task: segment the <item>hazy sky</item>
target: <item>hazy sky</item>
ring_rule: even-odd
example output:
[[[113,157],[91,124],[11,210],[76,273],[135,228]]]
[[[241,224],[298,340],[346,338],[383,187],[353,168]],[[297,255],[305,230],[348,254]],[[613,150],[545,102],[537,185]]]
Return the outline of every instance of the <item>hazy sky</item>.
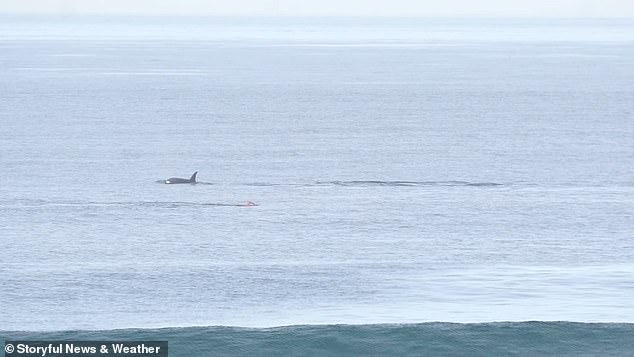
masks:
[[[11,13],[109,13],[156,15],[230,15],[281,16],[322,16],[326,15],[339,16],[513,16],[530,17],[534,16],[553,17],[634,17],[634,0],[302,0],[140,0],[0,0],[0,12]]]

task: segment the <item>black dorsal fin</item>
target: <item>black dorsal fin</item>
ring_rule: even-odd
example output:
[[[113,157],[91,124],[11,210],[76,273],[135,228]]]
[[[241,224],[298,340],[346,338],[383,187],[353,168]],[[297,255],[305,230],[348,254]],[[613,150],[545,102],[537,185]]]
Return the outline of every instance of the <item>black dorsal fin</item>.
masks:
[[[190,181],[193,183],[197,182],[196,181],[196,177],[198,172],[197,170],[196,172],[194,172],[190,178]]]

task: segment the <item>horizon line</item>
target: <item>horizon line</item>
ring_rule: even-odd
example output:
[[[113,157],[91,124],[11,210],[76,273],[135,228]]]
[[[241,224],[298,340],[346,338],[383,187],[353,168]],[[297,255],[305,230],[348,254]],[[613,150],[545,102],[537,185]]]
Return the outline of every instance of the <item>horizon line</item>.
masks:
[[[563,19],[587,19],[634,20],[634,16],[604,16],[548,15],[497,15],[475,14],[444,14],[396,15],[340,14],[256,14],[220,14],[172,13],[119,12],[48,12],[44,11],[40,12],[20,11],[0,11],[0,16],[55,16],[78,17],[84,16],[115,17],[178,18],[300,18],[310,18],[371,19],[379,19],[383,18],[388,19]]]

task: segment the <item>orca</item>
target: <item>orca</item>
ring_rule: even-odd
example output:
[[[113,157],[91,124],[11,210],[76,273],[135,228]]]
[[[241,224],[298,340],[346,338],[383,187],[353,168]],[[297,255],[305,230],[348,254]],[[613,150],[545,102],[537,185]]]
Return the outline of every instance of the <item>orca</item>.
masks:
[[[196,184],[196,177],[198,172],[196,170],[189,179],[173,177],[166,180],[165,179],[165,184]]]

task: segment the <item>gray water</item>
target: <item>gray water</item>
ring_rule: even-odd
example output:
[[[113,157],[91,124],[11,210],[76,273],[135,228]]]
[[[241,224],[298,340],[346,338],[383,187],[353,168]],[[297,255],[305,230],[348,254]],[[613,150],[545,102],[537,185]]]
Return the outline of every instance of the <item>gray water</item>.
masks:
[[[401,323],[435,321],[466,322],[541,320],[634,322],[634,71],[634,20],[278,19],[168,18],[32,18],[0,16],[0,305],[0,330],[96,329],[206,325],[257,326],[335,323]],[[199,185],[167,185],[156,182],[173,176],[188,177],[197,169]]]

